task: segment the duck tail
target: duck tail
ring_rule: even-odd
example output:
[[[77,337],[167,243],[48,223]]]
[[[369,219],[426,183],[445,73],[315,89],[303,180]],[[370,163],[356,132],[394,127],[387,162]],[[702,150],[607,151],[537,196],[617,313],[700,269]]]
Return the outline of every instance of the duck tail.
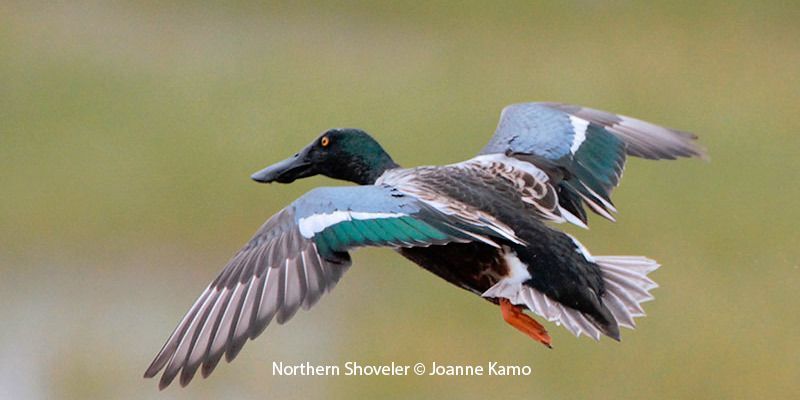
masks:
[[[635,327],[634,318],[646,315],[641,304],[654,298],[650,292],[659,286],[646,275],[657,269],[660,265],[654,260],[640,256],[594,256],[593,261],[599,266],[604,280],[605,292],[602,296],[602,301],[614,317],[618,325],[632,329]]]

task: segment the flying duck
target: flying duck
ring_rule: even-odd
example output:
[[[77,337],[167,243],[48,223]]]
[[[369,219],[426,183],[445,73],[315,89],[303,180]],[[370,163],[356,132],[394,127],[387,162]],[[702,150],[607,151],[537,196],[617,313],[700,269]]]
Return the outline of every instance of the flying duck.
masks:
[[[188,385],[199,368],[206,378],[224,357],[233,361],[248,339],[254,339],[274,320],[285,324],[301,308],[308,309],[337,284],[352,262],[348,251],[364,246],[389,247],[433,274],[498,306],[505,322],[549,348],[552,340],[543,326],[523,311],[527,310],[580,336],[620,338],[620,327],[634,328],[634,318],[645,315],[640,303],[653,298],[649,291],[658,286],[646,275],[660,266],[654,260],[637,256],[594,256],[575,238],[551,227],[547,223],[569,223],[586,228],[588,219],[584,207],[613,222],[616,209],[609,196],[619,183],[627,155],[655,160],[706,156],[693,135],[624,116],[578,106],[555,103],[512,104],[503,110],[495,134],[475,158],[451,165],[401,168],[375,139],[360,129],[329,129],[295,155],[251,175],[254,181],[287,183],[319,174],[360,185],[345,187],[321,187],[308,192],[269,219],[205,289],[170,336],[143,376],[149,378],[164,370],[158,387],[166,388],[179,373],[181,386]]]

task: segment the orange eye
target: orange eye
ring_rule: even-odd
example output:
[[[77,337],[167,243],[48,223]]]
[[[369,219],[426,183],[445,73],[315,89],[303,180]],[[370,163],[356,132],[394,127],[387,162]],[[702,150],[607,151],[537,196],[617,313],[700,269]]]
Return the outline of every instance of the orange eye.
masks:
[[[330,144],[330,140],[329,137],[326,136],[321,139],[321,146],[326,147]]]

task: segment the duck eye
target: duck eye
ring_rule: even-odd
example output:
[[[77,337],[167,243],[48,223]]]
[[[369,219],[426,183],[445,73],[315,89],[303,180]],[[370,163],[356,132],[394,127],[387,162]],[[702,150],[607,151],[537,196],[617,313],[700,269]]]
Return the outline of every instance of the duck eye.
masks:
[[[322,147],[327,147],[330,143],[330,141],[329,137],[326,136],[322,138],[320,143]]]

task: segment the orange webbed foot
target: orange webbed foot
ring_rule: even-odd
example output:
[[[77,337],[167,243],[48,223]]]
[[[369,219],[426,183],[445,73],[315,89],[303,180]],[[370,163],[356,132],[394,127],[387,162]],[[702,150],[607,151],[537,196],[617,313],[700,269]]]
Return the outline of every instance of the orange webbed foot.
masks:
[[[524,313],[522,307],[514,305],[507,299],[501,298],[499,302],[504,320],[513,327],[546,346],[552,348],[551,344],[552,340],[544,327],[535,320]]]

